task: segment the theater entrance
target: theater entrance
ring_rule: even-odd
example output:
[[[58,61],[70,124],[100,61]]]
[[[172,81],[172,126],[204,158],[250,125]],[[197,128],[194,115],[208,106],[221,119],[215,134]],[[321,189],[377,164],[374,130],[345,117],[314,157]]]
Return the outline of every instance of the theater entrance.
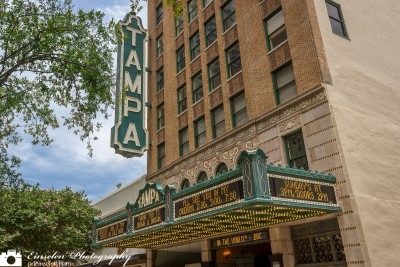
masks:
[[[211,245],[213,262],[212,266],[219,267],[272,267],[270,263],[270,258],[272,254],[268,231],[259,231],[257,232],[245,233],[237,235],[211,240],[210,245]]]
[[[268,241],[267,243],[259,244],[248,245],[236,247],[228,247],[213,251],[213,266],[218,267],[272,267],[270,264],[270,257],[272,253],[271,249],[271,245]]]

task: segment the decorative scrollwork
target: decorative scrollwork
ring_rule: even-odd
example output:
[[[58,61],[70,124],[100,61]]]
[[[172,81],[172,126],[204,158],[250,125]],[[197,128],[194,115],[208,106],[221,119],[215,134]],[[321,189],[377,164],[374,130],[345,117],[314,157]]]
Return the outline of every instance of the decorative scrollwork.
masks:
[[[253,185],[251,177],[251,165],[249,161],[247,159],[244,163],[243,168],[243,174],[245,185],[245,191],[248,198],[252,198],[253,196]]]
[[[291,129],[299,125],[300,125],[301,121],[300,123],[300,117],[297,117],[292,120],[290,120],[290,121],[280,125],[279,128],[281,132],[283,132]]]
[[[246,141],[245,146],[246,150],[254,150],[258,148],[258,143],[257,138],[253,138],[252,140]]]
[[[196,164],[194,167],[189,169],[186,171],[187,177],[190,180],[191,184],[195,183],[197,174],[199,173],[199,168]]]
[[[223,153],[222,157],[226,160],[228,164],[227,164],[229,169],[234,169],[236,166],[236,160],[239,153],[239,148],[237,147],[235,147],[231,149],[230,150]]]
[[[209,177],[213,176],[214,174],[215,169],[218,164],[218,160],[217,157],[214,157],[214,158],[208,161],[205,161],[203,165],[206,170]]]
[[[268,195],[268,180],[267,173],[266,169],[265,164],[261,159],[258,159],[257,162],[257,174],[259,179],[260,189],[261,195],[264,196]]]

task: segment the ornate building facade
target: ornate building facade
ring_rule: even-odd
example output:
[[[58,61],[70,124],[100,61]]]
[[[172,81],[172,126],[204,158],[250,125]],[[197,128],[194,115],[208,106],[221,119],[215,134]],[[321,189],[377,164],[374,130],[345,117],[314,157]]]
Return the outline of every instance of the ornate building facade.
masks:
[[[355,266],[397,266],[400,261],[393,253],[400,248],[397,221],[400,209],[399,155],[400,69],[400,50],[397,44],[400,34],[394,19],[399,9],[396,1],[292,0],[185,0],[185,9],[180,17],[174,17],[171,7],[163,5],[162,0],[150,0],[148,4],[148,123],[149,138],[147,183],[159,183],[164,187],[173,186],[179,196],[202,184],[237,170],[244,151],[262,151],[266,156],[266,165],[284,169],[278,165],[315,171],[322,175],[333,174],[340,211],[271,225],[256,231],[266,231],[268,238],[250,242],[229,242],[254,233],[249,230],[216,235],[209,238],[193,238],[147,250],[147,266],[179,266],[162,264],[156,258],[157,251],[180,251],[172,247],[179,245],[200,257],[196,262],[202,266]]]

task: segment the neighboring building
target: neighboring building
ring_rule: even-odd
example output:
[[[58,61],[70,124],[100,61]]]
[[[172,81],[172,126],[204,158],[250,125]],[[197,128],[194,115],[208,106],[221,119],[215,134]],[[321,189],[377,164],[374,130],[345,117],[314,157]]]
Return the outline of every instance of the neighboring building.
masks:
[[[394,253],[400,250],[398,221],[400,212],[399,190],[400,156],[400,59],[399,4],[395,1],[355,0],[351,1],[309,0],[189,0],[181,18],[174,19],[171,7],[163,5],[161,0],[150,0],[148,4],[148,34],[150,39],[148,49],[148,100],[151,104],[148,114],[149,145],[147,183],[162,183],[169,197],[167,185],[173,185],[178,191],[176,196],[183,196],[222,174],[235,172],[243,156],[243,151],[262,150],[267,157],[267,163],[280,164],[314,171],[335,176],[337,193],[341,211],[273,225],[265,228],[268,238],[239,245],[218,245],[219,238],[234,239],[241,235],[245,238],[248,231],[231,232],[201,239],[196,236],[157,246],[158,251],[148,251],[148,265],[160,266],[153,257],[168,257],[168,251],[190,251],[198,254],[204,266],[275,266],[269,260],[280,254],[281,260],[276,261],[286,267],[297,266],[398,266],[400,260]],[[166,266],[182,266],[169,262]],[[117,241],[118,245],[130,244]]]
[[[125,210],[126,203],[135,201],[139,193],[139,189],[143,188],[146,183],[145,176],[142,176],[125,185],[121,186],[115,191],[92,204],[93,207],[101,211],[100,219],[106,219],[112,215]],[[124,255],[130,255],[131,260],[127,264],[128,266],[141,267],[146,267],[146,250],[138,248],[128,248]],[[125,249],[121,249],[110,247],[104,247],[95,250],[95,254],[99,256],[103,255],[107,255],[111,256],[115,255],[122,254]],[[110,259],[105,259],[96,264],[96,266],[107,266],[120,267],[125,263],[126,259],[119,259],[115,260],[110,264]],[[88,260],[88,264],[81,265],[81,267],[88,267],[93,266],[93,262],[99,261],[96,259],[94,260]]]

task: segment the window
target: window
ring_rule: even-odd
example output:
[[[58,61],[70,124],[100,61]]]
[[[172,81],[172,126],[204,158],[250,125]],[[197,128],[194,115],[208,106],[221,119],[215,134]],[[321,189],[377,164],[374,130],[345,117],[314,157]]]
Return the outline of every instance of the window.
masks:
[[[158,130],[165,126],[165,122],[164,109],[164,104],[162,104],[157,107],[157,130]]]
[[[273,49],[282,43],[287,40],[287,36],[285,24],[282,10],[281,10],[267,20],[265,24],[266,30],[267,31],[268,49],[271,50]]]
[[[192,60],[196,58],[200,53],[200,45],[199,36],[199,32],[196,32],[190,39],[190,59]]]
[[[184,29],[183,17],[182,14],[177,18],[175,20],[175,28],[176,36],[180,36],[179,35]]]
[[[203,116],[202,118],[196,121],[195,121],[194,125],[195,141],[195,146],[196,148],[201,146],[205,144],[206,142],[206,134],[205,119]]]
[[[242,93],[234,97],[231,101],[232,109],[232,113],[233,127],[237,127],[243,124],[247,121],[247,111],[246,104],[245,95],[246,94]]]
[[[233,0],[232,0],[222,8],[223,29],[225,31],[235,24],[236,22],[235,9]]]
[[[159,169],[165,166],[165,143],[163,143],[157,146],[157,159],[158,169]]]
[[[223,106],[221,106],[211,112],[211,114],[213,138],[216,138],[223,135],[225,132],[225,122],[224,111]]]
[[[209,20],[209,21],[205,23],[205,27],[206,43],[206,47],[207,47],[214,42],[217,38],[216,24],[216,20],[215,15],[214,17]]]
[[[178,89],[178,114],[182,113],[183,112],[187,109],[187,94],[186,85],[184,85],[184,86]]]
[[[198,12],[197,4],[197,0],[192,0],[188,2],[188,9],[189,15],[188,13],[189,23],[197,16]]]
[[[242,69],[241,62],[240,53],[239,44],[237,43],[227,51],[227,62],[228,74],[228,78],[232,77]]]
[[[185,53],[184,46],[181,47],[181,48],[177,50],[176,54],[177,64],[177,73],[178,73],[183,69],[185,68]]]
[[[203,92],[202,81],[202,77],[201,73],[200,73],[192,79],[192,87],[193,99],[193,103],[195,103],[203,98]]]
[[[288,165],[291,167],[301,168],[308,169],[308,165],[306,153],[306,149],[304,143],[303,136],[301,131],[300,131],[286,137],[286,149]]]
[[[220,175],[227,172],[228,170],[227,165],[225,163],[221,163],[216,169],[216,175]]]
[[[157,92],[158,92],[164,88],[164,72],[163,68],[160,68],[157,72]]]
[[[189,151],[189,146],[188,131],[188,127],[187,127],[180,131],[179,132],[179,144],[180,156],[182,156],[186,155]]]
[[[275,89],[276,102],[279,104],[286,102],[297,95],[297,91],[296,86],[294,74],[292,65],[289,65],[279,70],[273,74]]]
[[[213,1],[214,0],[203,0],[203,7],[205,7]]]
[[[343,16],[340,5],[336,3],[327,0],[326,3],[327,8],[332,30],[334,33],[346,38],[348,38],[348,36]]]
[[[157,38],[156,43],[156,57],[159,57],[163,52],[163,35],[161,35]]]
[[[296,266],[302,264],[313,264],[310,266],[321,266],[321,263],[326,263],[331,262],[330,266],[340,266],[345,265],[346,258],[337,219],[330,219],[323,222],[316,222],[295,226],[291,228],[291,232],[293,244]],[[333,262],[341,262],[345,264],[333,264]]]
[[[209,85],[209,91],[212,91],[221,85],[221,81],[220,68],[219,59],[217,59],[208,66]]]
[[[163,4],[161,3],[157,6],[156,11],[156,25],[158,25],[163,19]]]
[[[202,171],[198,176],[197,179],[197,183],[200,183],[206,181],[208,178],[206,172]]]
[[[181,190],[185,189],[190,187],[190,183],[188,179],[184,179],[181,184]]]

